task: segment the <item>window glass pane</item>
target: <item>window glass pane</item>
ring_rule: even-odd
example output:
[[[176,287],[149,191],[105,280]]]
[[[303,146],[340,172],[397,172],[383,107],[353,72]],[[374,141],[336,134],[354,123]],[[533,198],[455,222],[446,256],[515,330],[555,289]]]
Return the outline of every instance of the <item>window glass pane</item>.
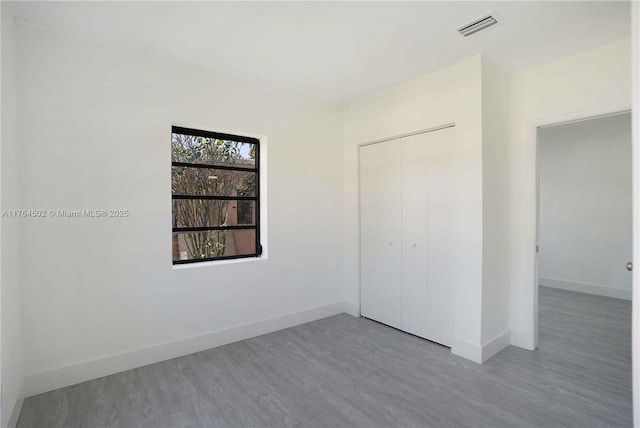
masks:
[[[172,167],[172,193],[176,195],[219,196],[233,197],[236,196],[255,196],[256,178],[256,172],[242,171],[221,170],[205,168],[183,167]]]
[[[256,218],[255,215],[255,201],[235,200],[215,200],[175,199],[173,202],[173,210],[174,220],[173,227],[209,227],[222,226],[255,225]]]
[[[255,144],[195,136],[172,133],[172,161],[201,164],[232,166],[250,168],[255,168],[255,162],[256,146]]]
[[[238,225],[256,225],[256,205],[255,201],[239,200],[241,201],[236,201],[236,216],[234,220],[231,214],[231,221],[235,220]]]
[[[189,260],[206,258],[223,257],[246,255],[252,255],[256,253],[256,229],[238,229],[232,230],[178,233],[173,233],[173,260]]]

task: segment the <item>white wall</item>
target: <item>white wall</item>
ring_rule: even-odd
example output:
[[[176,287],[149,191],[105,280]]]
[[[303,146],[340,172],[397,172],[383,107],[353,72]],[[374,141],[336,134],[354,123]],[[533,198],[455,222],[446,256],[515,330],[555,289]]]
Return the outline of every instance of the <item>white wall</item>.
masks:
[[[5,218],[0,218],[1,248],[0,269],[1,333],[1,369],[0,376],[2,387],[1,427],[6,427],[15,424],[23,397],[24,374],[22,360],[22,350],[23,342],[19,255],[20,247],[20,234],[18,222]],[[2,23],[1,28],[1,142],[0,150],[1,166],[1,190],[0,209],[4,210],[18,207],[18,167],[17,90],[16,29],[10,12],[4,3],[1,6]]]
[[[631,107],[630,42],[626,40],[513,75],[511,79],[510,150],[511,162],[511,246],[511,314],[512,344],[531,349],[535,348],[535,313],[532,306],[535,298],[535,272],[534,268],[536,237],[536,126],[627,109]]]
[[[456,279],[456,302],[453,352],[478,360],[481,343],[482,252],[482,146],[481,87],[481,58],[478,56],[442,70],[347,105],[344,109],[344,161],[345,181],[344,185],[345,277],[345,301],[356,311],[359,304],[359,240],[358,201],[358,144],[455,122],[455,132],[461,155],[457,157],[454,167],[459,168],[461,194],[467,209],[456,218],[460,227],[460,239],[454,244],[457,248],[459,275]]]
[[[632,258],[631,135],[631,113],[555,126],[542,128],[539,133],[539,219],[540,223],[539,284],[614,297],[631,299],[631,276],[624,266]]]
[[[240,334],[257,334],[245,325],[313,309],[308,316],[296,316],[268,324],[275,328],[343,311],[342,233],[341,198],[343,187],[341,117],[337,108],[271,88],[213,73],[176,61],[161,60],[131,51],[19,25],[18,32],[20,111],[20,128],[25,160],[21,165],[23,205],[30,208],[127,208],[131,216],[118,219],[25,219],[23,249],[25,348],[28,395],[89,378],[219,344],[205,335],[240,325]],[[268,212],[269,260],[213,266],[171,269],[170,129],[172,123],[268,137]]]
[[[508,119],[510,106],[508,76],[506,72],[486,58],[482,60],[482,144],[483,218],[482,299],[482,344],[489,347],[482,356],[484,360],[510,343],[509,314],[509,297],[510,293],[509,272],[509,218],[510,210],[509,163],[509,136]]]

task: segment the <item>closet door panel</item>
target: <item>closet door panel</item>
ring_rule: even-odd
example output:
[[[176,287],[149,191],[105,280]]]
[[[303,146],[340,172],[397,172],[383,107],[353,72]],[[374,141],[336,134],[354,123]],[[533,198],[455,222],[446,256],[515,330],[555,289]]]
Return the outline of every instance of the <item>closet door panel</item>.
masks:
[[[393,142],[387,142],[360,147],[360,209],[361,231],[361,312],[364,316],[397,328],[401,328],[401,154],[400,145]]]
[[[427,170],[428,196],[428,244],[429,256],[427,260],[429,283],[427,295],[427,338],[450,347],[453,339],[455,270],[456,214],[457,209],[456,195],[460,190],[456,183],[458,181],[455,161],[456,145],[454,128],[450,128],[427,134],[428,154]]]
[[[425,134],[402,138],[402,293],[402,329],[413,334],[426,338],[428,334],[427,326],[428,274],[427,258],[428,228],[428,175],[427,171],[428,153],[427,138]]]

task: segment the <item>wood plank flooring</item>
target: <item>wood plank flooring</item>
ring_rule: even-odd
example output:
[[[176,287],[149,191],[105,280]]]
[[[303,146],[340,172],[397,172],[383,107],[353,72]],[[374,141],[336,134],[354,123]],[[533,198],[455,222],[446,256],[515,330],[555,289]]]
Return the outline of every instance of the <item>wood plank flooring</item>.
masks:
[[[542,287],[540,291],[540,348],[535,352],[509,347],[484,364],[478,365],[451,354],[449,349],[401,332],[372,321],[343,314],[221,347],[87,382],[26,399],[18,424],[18,428],[37,427],[478,427],[585,427],[632,426],[631,391],[630,302],[621,300]]]

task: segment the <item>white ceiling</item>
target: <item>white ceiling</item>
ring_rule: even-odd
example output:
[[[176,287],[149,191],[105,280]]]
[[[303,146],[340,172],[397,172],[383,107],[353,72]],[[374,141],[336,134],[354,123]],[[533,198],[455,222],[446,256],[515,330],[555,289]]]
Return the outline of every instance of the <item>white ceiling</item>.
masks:
[[[515,71],[541,64],[630,37],[630,5],[628,1],[442,2],[130,2],[23,2],[9,3],[17,21],[79,35],[160,55],[228,74],[277,85],[338,103],[343,103],[444,67],[479,53],[484,54],[509,70]],[[504,20],[503,24],[466,39],[458,35],[454,29],[493,9]]]

